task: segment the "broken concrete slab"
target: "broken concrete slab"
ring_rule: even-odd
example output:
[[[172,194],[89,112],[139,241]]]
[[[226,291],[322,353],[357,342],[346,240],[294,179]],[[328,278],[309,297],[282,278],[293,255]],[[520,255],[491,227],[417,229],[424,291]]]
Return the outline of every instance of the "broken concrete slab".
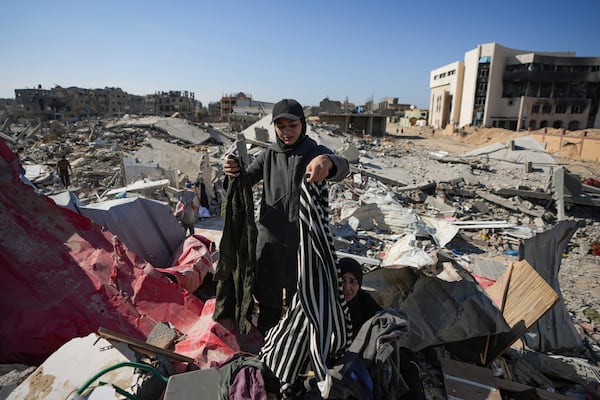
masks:
[[[112,129],[118,127],[150,127],[158,129],[173,137],[192,144],[202,144],[211,139],[211,135],[206,131],[194,125],[190,124],[187,120],[179,118],[161,117],[154,116],[139,118],[128,116],[122,118],[115,122],[106,125],[106,129]]]
[[[137,181],[143,181],[146,179],[153,181],[168,178],[171,186],[176,187],[178,182],[178,171],[166,168],[166,167],[154,162],[141,163],[138,159],[131,157],[123,157],[122,161],[123,175],[123,180],[127,185]]]
[[[139,197],[110,200],[86,205],[79,208],[82,215],[86,216],[118,237],[124,243],[137,254],[156,267],[168,267],[175,251],[185,239],[184,231],[166,203]]]
[[[536,217],[542,217],[546,211],[542,209],[531,209],[524,207],[519,204],[499,196],[483,191],[479,190],[475,192],[478,196],[488,201],[509,209],[514,211],[518,211],[531,216]]]
[[[155,139],[151,138],[144,142],[144,146],[140,148],[134,153],[133,158],[142,163],[154,164],[159,168],[173,171],[173,177],[170,173],[166,176],[171,180],[171,186],[179,188],[177,185],[180,175],[187,175],[189,181],[195,181],[198,174],[201,170],[202,159],[204,154],[194,149],[187,149],[163,140]],[[126,169],[125,174],[126,182],[130,183],[141,178],[148,178],[156,180],[162,178],[159,176],[143,176],[139,177]]]
[[[524,172],[524,166],[527,162],[531,162],[534,168],[541,170],[548,173],[554,168],[559,167],[554,158],[548,154],[543,146],[533,136],[527,135],[521,137],[513,138],[506,142],[502,143],[498,143],[472,151],[463,154],[463,157],[471,158],[483,157],[488,162],[502,169],[518,169]]]
[[[600,367],[591,364],[588,360],[580,358],[557,355],[549,355],[542,353],[531,351],[527,351],[520,356],[537,370],[555,379],[562,380],[566,379],[571,382],[575,382],[582,385],[586,385],[592,382],[600,383]]]
[[[65,191],[53,196],[49,196],[56,204],[60,206],[71,210],[75,212],[80,213],[80,208],[85,204],[81,203],[75,194],[69,191]]]
[[[345,135],[335,135],[330,131],[307,122],[307,130],[306,134],[313,139],[319,144],[323,145],[334,151],[342,150],[345,139]],[[256,129],[262,130],[261,139],[265,137],[264,131],[268,132],[268,141],[262,141],[270,144],[276,142],[276,136],[272,121],[272,115],[269,114],[242,131],[241,134],[250,142],[256,138]]]
[[[51,355],[22,383],[9,395],[8,400],[28,399],[35,400],[64,400],[84,386],[89,379],[101,371],[122,363],[134,363],[137,355],[126,344],[110,342],[93,333],[83,337],[75,338],[67,342]],[[102,376],[102,380],[115,385],[121,388],[130,390],[134,381],[134,376],[138,374],[134,368],[129,367],[109,370]]]
[[[118,195],[123,195],[129,192],[147,192],[152,191],[158,189],[163,189],[167,187],[170,183],[169,179],[162,179],[154,181],[146,179],[140,181],[136,181],[128,185],[109,190],[103,195],[107,196]]]

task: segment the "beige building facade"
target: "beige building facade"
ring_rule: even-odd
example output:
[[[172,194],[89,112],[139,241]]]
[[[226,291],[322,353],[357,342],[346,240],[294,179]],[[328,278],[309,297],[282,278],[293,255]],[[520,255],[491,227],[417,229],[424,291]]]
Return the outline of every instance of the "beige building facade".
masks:
[[[539,129],[547,127],[572,130],[591,128],[600,128],[600,57],[576,57],[574,52],[535,52],[508,48],[495,43],[481,44],[465,53],[464,61],[458,61],[432,71],[430,75],[430,111],[429,124],[435,128],[444,128],[450,124],[458,128],[469,125],[502,128],[514,130],[529,129]]]

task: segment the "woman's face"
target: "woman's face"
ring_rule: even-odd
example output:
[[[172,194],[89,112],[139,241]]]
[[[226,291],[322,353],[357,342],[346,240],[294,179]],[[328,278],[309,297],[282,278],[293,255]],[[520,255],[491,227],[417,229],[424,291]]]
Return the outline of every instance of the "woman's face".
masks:
[[[299,120],[292,120],[284,118],[280,118],[275,121],[275,130],[277,135],[285,144],[290,146],[295,144],[301,136],[302,130],[302,122]]]
[[[342,276],[343,284],[343,293],[345,301],[348,302],[352,300],[357,294],[360,287],[358,281],[353,274],[349,272],[345,272]]]

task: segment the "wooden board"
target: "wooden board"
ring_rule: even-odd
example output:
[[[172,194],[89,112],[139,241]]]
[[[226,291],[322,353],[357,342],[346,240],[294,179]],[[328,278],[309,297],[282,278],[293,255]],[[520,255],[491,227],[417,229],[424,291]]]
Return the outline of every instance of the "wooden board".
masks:
[[[488,347],[483,355],[482,360],[483,365],[488,365],[513,343],[523,335],[559,300],[559,296],[553,289],[533,268],[527,261],[523,260],[513,263],[506,272],[491,286],[484,290],[492,299],[501,311],[507,323],[511,328],[511,334],[501,340],[492,339],[488,341]]]
[[[139,340],[111,330],[101,327],[98,330],[98,335],[105,338],[121,342],[126,343],[139,352],[152,356],[156,356],[156,354],[163,354],[169,359],[183,362],[194,363],[194,359],[174,352],[157,347]]]

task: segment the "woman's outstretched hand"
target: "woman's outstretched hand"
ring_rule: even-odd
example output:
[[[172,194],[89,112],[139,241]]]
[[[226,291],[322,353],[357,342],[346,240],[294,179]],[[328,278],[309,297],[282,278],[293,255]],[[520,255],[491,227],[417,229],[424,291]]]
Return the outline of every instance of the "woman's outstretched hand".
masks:
[[[333,161],[326,155],[319,155],[311,160],[306,169],[306,174],[310,176],[308,176],[308,182],[313,183],[320,182],[327,178],[333,165]]]

